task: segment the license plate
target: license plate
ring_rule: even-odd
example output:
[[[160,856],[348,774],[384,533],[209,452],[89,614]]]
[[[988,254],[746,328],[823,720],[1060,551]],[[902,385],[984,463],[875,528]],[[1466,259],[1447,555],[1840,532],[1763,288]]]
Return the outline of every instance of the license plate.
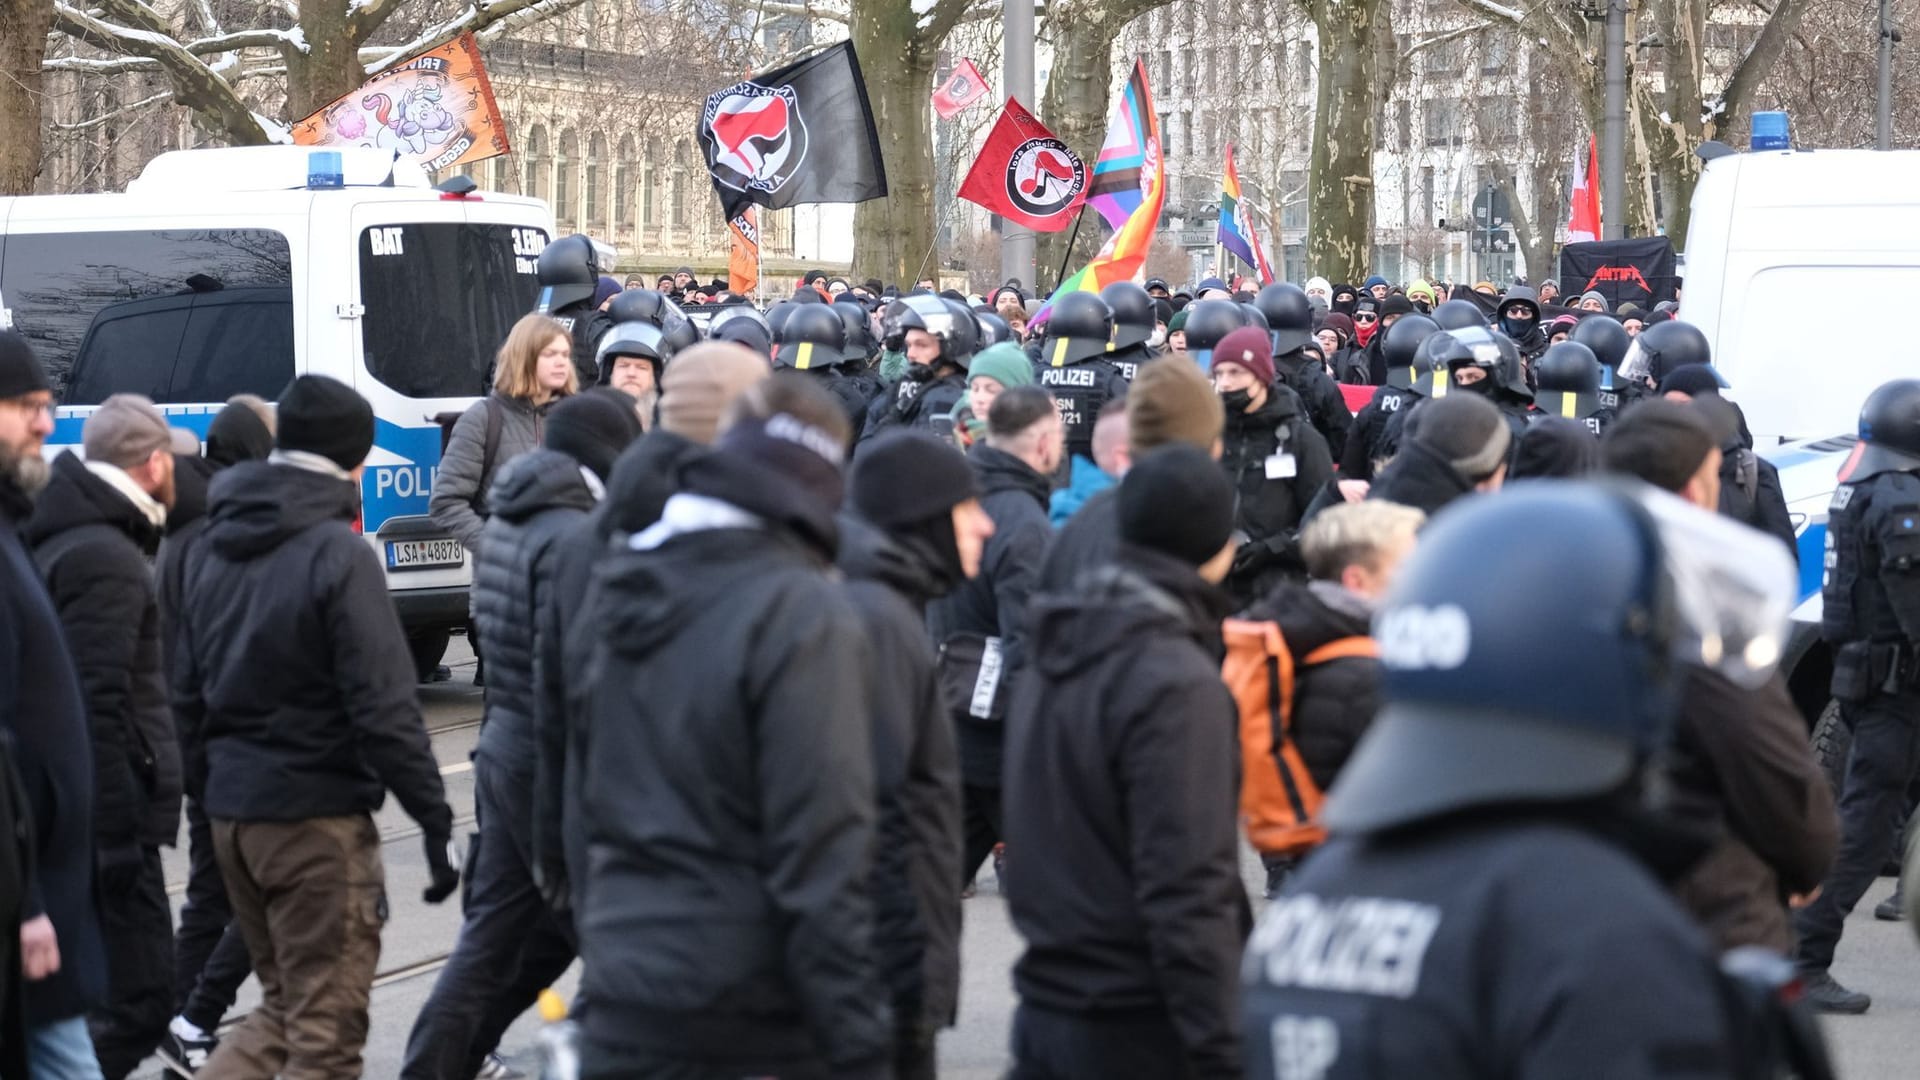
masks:
[[[456,539],[446,538],[424,540],[390,541],[386,543],[386,565],[389,570],[407,570],[458,567],[463,563],[463,548]]]

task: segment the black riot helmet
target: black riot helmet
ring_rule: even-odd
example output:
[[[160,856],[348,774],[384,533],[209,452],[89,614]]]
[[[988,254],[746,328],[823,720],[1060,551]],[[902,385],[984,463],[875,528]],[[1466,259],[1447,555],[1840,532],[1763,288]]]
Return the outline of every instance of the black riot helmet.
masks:
[[[1695,325],[1674,320],[1668,320],[1646,326],[1634,340],[1620,366],[1621,375],[1631,381],[1646,380],[1656,385],[1675,369],[1691,364],[1711,364],[1711,349],[1704,333]]]
[[[541,313],[554,313],[583,302],[591,301],[597,288],[600,271],[597,252],[591,240],[585,235],[573,234],[551,242],[542,250],[537,263],[537,279],[541,289],[537,310]]]
[[[1152,337],[1156,328],[1156,316],[1153,297],[1145,289],[1131,281],[1119,281],[1107,286],[1099,295],[1112,311],[1113,331],[1112,345],[1116,349],[1125,349],[1144,344]]]
[[[773,332],[765,317],[748,303],[726,305],[713,315],[707,326],[707,336],[710,340],[731,342],[745,346],[766,359],[772,356]]]
[[[616,294],[608,304],[607,315],[616,322],[643,321],[664,329],[672,322],[685,317],[683,312],[664,294],[655,289],[628,289]]]
[[[976,310],[975,317],[979,327],[981,349],[1012,340],[1013,335],[1011,326],[995,312],[988,310]]]
[[[683,317],[677,322],[672,323],[663,329],[665,341],[673,351],[677,352],[699,342],[702,337],[700,327],[689,318]]]
[[[610,385],[615,361],[623,357],[639,357],[652,361],[656,384],[663,374],[668,361],[674,350],[666,344],[662,331],[650,321],[632,320],[615,324],[601,336],[596,357],[600,385]]]
[[[1404,390],[1414,388],[1418,373],[1415,369],[1416,359],[1420,356],[1422,344],[1431,336],[1440,331],[1438,326],[1429,316],[1418,314],[1401,315],[1387,328],[1382,346],[1382,354],[1388,366],[1388,385]]]
[[[1042,362],[1054,368],[1103,356],[1107,352],[1114,330],[1114,312],[1099,295],[1087,292],[1069,292],[1055,301],[1045,327],[1046,340],[1041,357]]]
[[[1271,329],[1265,314],[1253,301],[1243,301],[1238,303],[1245,313],[1248,325],[1257,327],[1264,331],[1270,331]]]
[[[1884,383],[1870,394],[1861,411],[1858,426],[1859,443],[1840,472],[1841,483],[1858,483],[1880,473],[1902,471],[1920,471],[1920,379],[1901,379]]]
[[[1487,371],[1487,378],[1473,385],[1475,393],[1501,391],[1529,402],[1534,395],[1526,383],[1519,353],[1511,339],[1484,326],[1437,332],[1423,343],[1434,363],[1436,381],[1442,378],[1451,379],[1454,371],[1467,366],[1479,367]]]
[[[1598,395],[1601,387],[1601,366],[1590,348],[1575,341],[1562,341],[1548,347],[1534,365],[1536,386],[1535,405],[1541,412],[1570,419],[1580,419],[1592,415],[1599,407]]]
[[[825,369],[841,363],[845,341],[845,330],[843,320],[830,304],[799,304],[785,320],[776,338],[775,362],[777,366],[802,370]]]
[[[1213,350],[1221,340],[1234,330],[1251,324],[1251,318],[1246,309],[1232,300],[1197,300],[1186,307],[1186,350],[1204,370],[1210,370]]]
[[[831,306],[842,320],[844,333],[843,361],[866,364],[878,350],[878,343],[873,335],[868,310],[855,300],[843,303],[837,301]]]
[[[907,330],[920,329],[941,341],[943,360],[963,369],[969,367],[978,339],[978,324],[971,309],[929,293],[920,293],[896,300],[887,307],[883,320],[884,344],[889,351],[904,351]]]
[[[1254,302],[1254,307],[1265,318],[1274,356],[1279,357],[1301,349],[1313,339],[1313,313],[1311,304],[1304,290],[1290,283],[1273,283],[1261,289]]]
[[[1634,340],[1619,320],[1602,313],[1591,313],[1579,319],[1568,336],[1568,340],[1587,346],[1599,362],[1611,371],[1618,370]]]
[[[1480,308],[1470,301],[1459,299],[1444,301],[1433,310],[1432,317],[1442,330],[1453,330],[1488,326],[1488,318]]]

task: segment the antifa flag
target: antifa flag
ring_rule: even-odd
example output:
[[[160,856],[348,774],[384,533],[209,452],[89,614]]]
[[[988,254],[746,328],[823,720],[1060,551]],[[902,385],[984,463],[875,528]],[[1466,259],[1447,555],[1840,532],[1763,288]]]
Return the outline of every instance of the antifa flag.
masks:
[[[1670,239],[1664,236],[1568,244],[1562,250],[1559,282],[1563,293],[1572,299],[1587,291],[1598,291],[1606,298],[1608,311],[1614,311],[1621,304],[1631,302],[1647,310],[1659,302],[1675,299],[1678,283],[1675,253]]]
[[[1067,227],[1084,201],[1088,172],[1082,160],[1035,119],[1015,98],[1010,97],[957,194],[1017,224],[1042,232],[1055,232]]]
[[[858,61],[850,42],[842,42],[779,68],[758,74],[707,96],[696,131],[727,220],[731,221],[752,203],[777,210],[798,204],[865,201],[886,196],[887,188],[878,139]]]
[[[970,59],[963,59],[956,67],[946,83],[934,92],[932,100],[936,113],[944,120],[950,120],[987,95],[988,91],[984,78]]]
[[[473,33],[467,33],[447,43],[403,61],[371,77],[357,89],[292,125],[291,138],[296,145],[323,147],[368,147],[385,150],[430,170],[446,169],[508,153],[509,147],[501,117]]]

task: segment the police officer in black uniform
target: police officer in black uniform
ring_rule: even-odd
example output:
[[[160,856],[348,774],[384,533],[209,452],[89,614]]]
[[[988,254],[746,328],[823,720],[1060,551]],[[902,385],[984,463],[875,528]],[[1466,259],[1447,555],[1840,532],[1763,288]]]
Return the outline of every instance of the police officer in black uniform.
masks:
[[[1330,840],[1295,872],[1254,931],[1243,972],[1243,1036],[1248,1078],[1347,1080],[1775,1076],[1752,1068],[1748,1026],[1733,1012],[1709,942],[1662,886],[1661,879],[1705,852],[1705,837],[1690,837],[1661,811],[1655,766],[1670,738],[1678,665],[1688,658],[1667,568],[1673,548],[1637,497],[1593,483],[1543,481],[1448,512],[1429,528],[1376,617],[1384,706],[1322,807]],[[1501,552],[1501,589],[1485,587],[1488,553]]]
[[[1035,368],[1036,380],[1053,394],[1063,425],[1067,461],[1078,455],[1092,461],[1092,435],[1099,413],[1108,401],[1125,396],[1127,382],[1106,358],[1114,327],[1114,313],[1098,294],[1074,291],[1055,300],[1046,327],[1046,340]]]
[[[772,329],[765,316],[749,304],[743,302],[724,306],[711,317],[706,329],[709,340],[733,342],[747,348],[770,362],[774,337]]]
[[[879,354],[879,342],[875,339],[867,310],[859,301],[835,301],[831,309],[841,317],[844,329],[842,359],[835,371],[837,377],[847,382],[848,386],[836,391],[836,395],[844,397],[857,396],[869,407],[884,385],[873,364]],[[863,420],[856,416],[854,426],[857,434]]]
[[[1413,314],[1399,317],[1386,331],[1381,353],[1388,364],[1387,380],[1354,418],[1340,464],[1340,479],[1371,480],[1378,466],[1393,455],[1385,436],[1392,416],[1409,407],[1424,393],[1419,387],[1421,345],[1440,328],[1427,315]]]
[[[1187,316],[1185,327],[1186,353],[1205,371],[1210,371],[1213,351],[1217,344],[1234,330],[1253,323],[1247,308],[1230,300],[1210,299],[1195,301],[1184,310]]]
[[[1268,326],[1276,375],[1299,396],[1314,427],[1322,434],[1333,460],[1342,460],[1353,418],[1336,383],[1321,364],[1310,362],[1304,351],[1313,340],[1313,309],[1304,291],[1291,283],[1275,283],[1260,289],[1253,306]]]
[[[1646,392],[1644,385],[1630,382],[1619,375],[1619,370],[1634,339],[1618,320],[1604,313],[1594,313],[1580,319],[1568,336],[1568,340],[1588,346],[1602,366],[1599,396],[1601,427],[1605,427],[1626,407],[1639,400]]]
[[[845,325],[834,304],[798,304],[783,322],[775,343],[774,360],[776,368],[792,369],[816,378],[836,399],[847,413],[850,426],[863,422],[872,399],[858,385],[840,377],[838,369],[845,361]]]
[[[890,393],[882,390],[868,409],[862,442],[885,430],[896,428],[914,429],[950,437],[952,410],[966,391],[967,370],[977,346],[979,324],[968,306],[930,294],[916,294],[894,301],[887,309],[883,326],[885,348],[906,353],[909,365]],[[785,316],[789,321],[802,305],[795,305]]]
[[[1824,1011],[1864,1013],[1872,1000],[1837,983],[1828,972],[1846,918],[1875,879],[1903,822],[1908,790],[1920,773],[1920,564],[1920,410],[1920,379],[1888,382],[1869,395],[1859,420],[1860,444],[1842,470],[1832,499],[1826,540],[1822,633],[1836,655],[1831,691],[1854,735],[1839,803],[1842,844],[1817,897],[1793,916],[1798,940],[1795,957],[1810,999]]]
[[[1139,365],[1158,356],[1149,343],[1156,331],[1158,319],[1154,299],[1146,290],[1130,281],[1120,281],[1108,286],[1099,294],[1112,310],[1114,322],[1112,348],[1106,358],[1129,384],[1135,376]]]
[[[1535,381],[1534,410],[1529,416],[1530,422],[1544,416],[1557,416],[1583,423],[1596,437],[1604,433],[1605,424],[1611,417],[1603,417],[1600,399],[1601,365],[1590,348],[1575,341],[1563,341],[1547,347],[1534,366]]]
[[[1512,340],[1502,333],[1481,326],[1438,333],[1422,344],[1432,355],[1437,381],[1440,372],[1445,371],[1451,383],[1449,392],[1479,393],[1498,407],[1510,424],[1515,444],[1525,431],[1527,415],[1533,404],[1534,392],[1528,387],[1520,356]]]
[[[574,364],[581,390],[595,385],[598,374],[597,354],[599,339],[615,322],[625,320],[594,309],[592,302],[601,272],[596,248],[586,235],[573,234],[551,242],[542,251],[537,260],[537,279],[541,289],[536,312],[551,316],[567,327],[572,337]]]

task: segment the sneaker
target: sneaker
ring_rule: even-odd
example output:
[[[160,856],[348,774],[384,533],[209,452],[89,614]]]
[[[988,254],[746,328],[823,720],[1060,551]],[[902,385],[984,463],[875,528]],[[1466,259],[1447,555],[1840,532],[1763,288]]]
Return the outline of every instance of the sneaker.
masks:
[[[157,1050],[159,1057],[172,1073],[182,1077],[192,1078],[205,1065],[218,1044],[217,1036],[200,1030],[182,1019],[176,1016]]]
[[[1871,997],[1864,993],[1850,991],[1833,979],[1829,972],[1803,973],[1802,980],[1805,1000],[1819,1012],[1856,1015],[1865,1013],[1871,1005]]]
[[[1882,921],[1896,922],[1904,920],[1903,901],[1901,887],[1897,886],[1891,895],[1876,906],[1873,913],[1875,918]]]
[[[497,1053],[488,1055],[477,1074],[475,1080],[525,1080],[525,1074],[507,1065]]]

